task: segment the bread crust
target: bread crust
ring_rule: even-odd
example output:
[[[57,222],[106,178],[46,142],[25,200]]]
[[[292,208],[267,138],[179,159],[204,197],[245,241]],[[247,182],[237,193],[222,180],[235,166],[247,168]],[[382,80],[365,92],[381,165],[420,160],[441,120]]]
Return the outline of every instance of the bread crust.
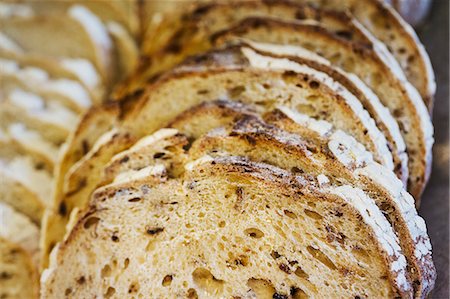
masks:
[[[256,115],[243,105],[235,105],[234,102],[220,101],[219,102],[205,103],[189,110],[178,116],[171,126],[185,133],[186,129],[189,137],[198,136],[197,132],[190,132],[189,123],[195,123],[197,128],[205,126],[211,115],[222,120],[225,127],[230,123],[230,119],[234,119],[232,127],[224,129],[216,129],[194,141],[189,151],[191,157],[195,159],[207,154],[214,156],[223,154],[247,156],[251,161],[261,161],[288,170],[297,168],[301,169],[302,161],[310,161],[303,163],[314,165],[306,169],[306,173],[316,175],[324,174],[335,184],[334,178],[339,182],[357,186],[376,198],[376,202],[394,228],[400,239],[400,243],[410,265],[414,270],[410,272],[412,277],[415,281],[416,294],[420,294],[420,290],[432,289],[436,274],[431,255],[431,246],[423,219],[415,211],[413,198],[403,190],[402,184],[391,174],[370,159],[358,163],[358,157],[347,164],[342,163],[331,149],[333,130],[320,134],[296,122],[279,110],[265,114],[266,120],[295,134],[292,134],[261,122]],[[316,162],[322,159],[327,162],[321,165]],[[343,140],[345,136],[341,136],[336,140]],[[362,152],[354,156],[365,156]],[[351,149],[355,153],[359,150]],[[205,131],[202,127],[199,132]],[[322,153],[314,159],[318,153]]]
[[[231,178],[253,182],[261,186],[261,190],[279,190],[280,194],[294,198],[305,196],[334,203],[341,206],[345,212],[355,216],[362,214],[344,194],[334,193],[326,189],[322,190],[314,187],[315,182],[301,177],[294,177],[280,169],[268,165],[253,163],[239,157],[223,157],[198,164],[185,175],[187,182],[204,177],[216,177]],[[182,190],[178,180],[174,179],[154,187],[153,182],[141,183],[140,187],[132,185],[126,186],[117,186],[107,191],[103,189],[98,191],[94,197],[90,210],[84,215],[58,250],[55,258],[52,262],[51,267],[43,276],[43,295],[51,297],[58,295],[59,289],[68,287],[67,283],[60,287],[56,285],[57,281],[64,281],[63,275],[68,274],[58,267],[67,267],[63,265],[71,260],[64,257],[72,251],[71,247],[76,246],[82,236],[86,227],[95,227],[94,220],[98,218],[97,225],[102,225],[102,214],[108,204],[108,198],[120,190],[124,196],[123,200],[127,200],[125,194],[130,194],[131,197],[140,193],[141,188],[148,190],[163,188],[167,185],[166,190]],[[375,232],[368,235],[370,242],[379,242],[377,246],[379,251],[383,255],[386,265],[390,270],[392,264],[403,259],[402,255],[398,252],[394,233],[388,229],[386,236],[389,244],[396,249],[387,251],[387,247],[377,240],[376,226],[361,220],[361,226]],[[394,271],[387,271],[388,280],[392,283],[392,296],[411,297],[410,285],[401,278],[406,269],[401,266]],[[85,280],[88,285],[95,282],[89,280]],[[88,234],[95,238],[97,233]],[[380,213],[380,221],[383,222],[383,218]],[[81,289],[76,292],[83,292]]]
[[[355,68],[353,71],[377,94],[380,100],[390,111],[392,115],[396,118],[405,141],[409,160],[409,170],[410,178],[408,184],[409,190],[414,196],[419,207],[421,195],[429,178],[429,168],[431,164],[431,149],[433,142],[433,130],[430,117],[425,106],[418,93],[409,82],[403,81],[399,75],[401,71],[393,71],[377,52],[347,41],[335,38],[328,32],[318,26],[301,24],[266,18],[250,18],[222,33],[220,38],[224,39],[228,36],[237,36],[250,38],[254,36],[260,42],[263,35],[264,42],[281,43],[288,43],[298,45],[305,45],[314,41],[314,51],[321,52],[323,56],[331,55],[331,52],[325,55],[326,51],[335,47],[340,49],[338,53],[347,55],[353,59],[353,64],[346,65],[342,62],[338,64],[344,71],[350,71],[351,68]],[[356,69],[354,65],[366,65],[365,69]],[[303,42],[301,38],[309,37],[309,42]],[[373,80],[374,76],[378,76],[381,81]],[[369,75],[366,70],[373,70]],[[273,34],[275,30],[279,35]],[[291,38],[287,42],[285,38]]]

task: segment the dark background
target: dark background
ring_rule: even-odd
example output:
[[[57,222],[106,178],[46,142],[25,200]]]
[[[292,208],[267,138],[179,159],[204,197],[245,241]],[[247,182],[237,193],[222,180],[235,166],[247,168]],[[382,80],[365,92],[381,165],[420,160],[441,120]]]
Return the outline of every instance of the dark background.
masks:
[[[438,277],[432,298],[449,298],[449,4],[450,0],[434,0],[430,14],[422,26],[417,27],[417,31],[429,54],[436,74],[437,90],[433,115],[435,130],[435,144],[433,150],[433,169],[430,181],[423,197],[419,212],[426,222],[433,247],[433,259],[437,269]]]

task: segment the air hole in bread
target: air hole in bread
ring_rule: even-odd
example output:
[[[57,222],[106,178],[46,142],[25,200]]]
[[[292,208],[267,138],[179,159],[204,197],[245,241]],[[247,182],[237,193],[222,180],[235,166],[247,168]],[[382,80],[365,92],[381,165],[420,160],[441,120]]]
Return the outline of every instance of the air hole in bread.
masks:
[[[235,99],[241,95],[241,94],[245,92],[246,89],[245,86],[237,86],[228,90],[228,94],[230,98]]]
[[[288,210],[284,210],[284,214],[290,218],[294,219],[297,218],[297,215],[294,213]]]
[[[131,283],[128,289],[128,293],[130,294],[137,293],[139,290],[140,286],[138,282],[134,282],[132,283]]]
[[[67,288],[65,291],[65,296],[67,296],[71,294],[72,293],[72,289],[71,288]]]
[[[100,220],[98,217],[91,217],[87,219],[84,223],[83,227],[86,229],[88,229],[97,224]]]
[[[102,278],[109,277],[111,274],[112,270],[110,266],[108,265],[110,264],[106,264],[102,269],[101,272],[101,276]]]
[[[109,286],[105,294],[104,295],[105,298],[110,298],[114,295],[116,291],[115,292],[115,288],[114,288],[110,286]]]
[[[277,259],[281,257],[281,255],[276,251],[272,251],[271,254],[272,258]]]
[[[258,239],[264,236],[264,233],[260,230],[256,228],[249,228],[244,231],[246,235],[250,236],[249,237]]]
[[[321,251],[311,246],[308,246],[307,249],[309,253],[327,267],[332,270],[336,270],[337,269],[334,263],[329,259],[327,255],[326,255]]]
[[[141,201],[141,198],[137,197],[131,199],[129,199],[128,202],[132,202],[132,203]]]
[[[310,297],[301,289],[297,287],[291,287],[290,292],[290,296],[291,294],[292,299],[306,299]]]
[[[309,275],[299,266],[294,272],[294,274],[300,278],[307,280],[309,279]]]
[[[314,80],[313,80],[309,82],[309,85],[311,89],[316,89],[320,87],[320,83]]]
[[[247,281],[247,286],[250,287],[258,299],[267,298],[267,299],[272,298],[274,297],[275,293],[275,289],[271,283],[265,280],[252,278]]]
[[[324,218],[318,213],[308,209],[304,209],[304,213],[309,217],[316,220],[320,220]]]
[[[211,272],[204,268],[197,268],[193,271],[192,275],[194,283],[209,294],[213,295],[217,295],[222,294],[224,281],[216,278]]]
[[[126,269],[128,268],[130,262],[129,258],[127,258],[124,260],[124,264],[123,268]]]
[[[187,298],[190,299],[197,299],[198,297],[196,290],[192,288],[190,288],[187,292]]]
[[[162,283],[162,285],[165,286],[170,286],[172,282],[173,278],[172,275],[167,275],[163,278]]]
[[[225,227],[226,223],[225,221],[220,221],[218,224],[219,227],[221,228]]]

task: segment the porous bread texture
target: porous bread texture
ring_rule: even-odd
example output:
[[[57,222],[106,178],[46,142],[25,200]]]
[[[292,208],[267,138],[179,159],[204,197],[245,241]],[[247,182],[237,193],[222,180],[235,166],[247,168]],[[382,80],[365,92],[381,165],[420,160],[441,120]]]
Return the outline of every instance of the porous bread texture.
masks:
[[[8,93],[15,89],[19,88],[41,96],[48,101],[55,101],[74,111],[79,113],[90,107],[92,103],[90,96],[86,89],[78,82],[64,78],[51,78],[47,72],[40,68],[27,66],[23,67],[16,61],[9,59],[0,58],[0,78],[2,81],[2,92]]]
[[[351,31],[341,30],[337,32],[342,37],[355,41],[360,41],[361,37],[369,37],[371,46],[385,48],[391,52],[391,56],[395,57],[396,63],[400,65],[407,78],[416,88],[431,112],[433,104],[433,99],[436,89],[434,74],[428,54],[413,29],[398,14],[394,9],[382,1],[376,0],[334,0],[330,1],[322,0],[294,0],[296,4],[309,5],[327,11],[350,13],[351,17],[347,22],[354,24],[360,23],[364,26],[363,31],[369,31],[369,35],[362,33],[355,34],[361,26],[356,26],[356,30]],[[206,27],[217,19],[223,18],[228,14],[233,14],[237,4],[233,3],[227,8],[221,2],[222,6],[215,4],[207,5],[202,4],[189,10],[185,8],[178,9],[186,15],[190,14],[195,15],[190,17],[176,16],[166,17],[154,31],[150,30],[144,42],[144,52],[151,54],[162,47],[174,34],[175,29],[186,26],[186,22],[209,17],[212,20],[205,21]],[[260,12],[262,5],[254,7],[247,17],[264,15]],[[287,18],[301,20],[309,17],[299,12],[294,18],[290,17]],[[292,8],[282,16],[286,21],[287,17],[295,13],[296,9]],[[274,2],[280,6],[283,1]],[[279,15],[273,13],[269,15],[276,17]],[[270,5],[271,1],[263,1]],[[234,25],[229,21],[228,26]],[[328,23],[321,20],[320,23]],[[334,25],[331,29],[337,28]]]
[[[319,23],[328,29],[344,37],[350,35],[362,42],[368,42],[366,36],[351,22],[351,18],[346,14],[317,9],[307,6],[300,5],[287,1],[227,1],[194,6],[194,10],[188,10],[175,21],[169,20],[170,25],[161,27],[162,34],[157,33],[147,43],[145,39],[141,50],[152,59],[161,62],[160,66],[152,64],[147,74],[154,74],[167,69],[181,61],[187,56],[209,49],[209,37],[215,33],[231,26],[245,18],[253,16],[267,16],[296,21],[306,21],[312,23]]]
[[[37,264],[38,254],[39,229],[37,225],[33,223],[30,219],[15,210],[7,204],[0,202],[0,237],[20,246],[32,256],[35,265]]]
[[[51,250],[62,237],[65,233],[65,223],[70,212],[61,203],[64,199],[64,184],[66,174],[72,166],[91,150],[98,138],[105,132],[109,131],[114,125],[117,120],[119,113],[119,107],[115,104],[104,104],[100,106],[95,106],[88,110],[82,117],[76,129],[70,134],[65,143],[61,148],[60,154],[54,176],[54,190],[51,207],[44,216],[42,224],[41,245],[41,268],[45,268],[48,263],[48,257]],[[62,219],[60,214],[65,215]]]
[[[284,107],[265,115],[265,119],[295,134],[289,134],[285,131],[268,125],[249,113],[247,109],[223,101],[199,106],[189,110],[178,116],[171,126],[186,134],[193,143],[189,150],[191,160],[207,154],[212,156],[229,155],[238,155],[247,157],[253,161],[263,162],[297,173],[306,173],[317,177],[326,176],[325,184],[341,185],[348,184],[362,189],[372,198],[391,224],[399,238],[402,249],[406,256],[411,270],[410,274],[415,283],[416,295],[425,296],[433,287],[436,274],[431,255],[431,246],[424,221],[415,210],[413,198],[404,190],[402,184],[392,172],[373,161],[371,154],[366,151],[363,146],[343,132],[333,130],[331,125],[323,121],[318,121]],[[199,137],[204,131],[214,129],[205,136]],[[231,119],[239,121],[230,127]],[[220,128],[220,124],[228,128]]]
[[[318,26],[292,23],[276,19],[264,18],[250,18],[216,36],[218,42],[226,40],[230,36],[247,38],[256,41],[279,44],[300,45],[328,59],[336,66],[356,75],[371,88],[396,119],[405,142],[408,155],[408,165],[409,171],[408,190],[413,194],[419,206],[421,194],[429,177],[431,164],[431,149],[433,142],[433,129],[430,117],[424,104],[418,93],[409,82],[401,80],[397,76],[379,55],[374,51],[335,37]]]
[[[402,19],[400,15],[391,7],[383,1],[373,0],[343,0],[322,1],[310,0],[294,0],[297,2],[306,3],[318,6],[325,9],[330,9],[339,11],[348,9],[356,19],[360,22],[379,40],[386,45],[389,50],[399,63],[407,77],[408,81],[412,83],[420,93],[429,110],[432,111],[433,103],[433,99],[436,89],[436,85],[435,78],[430,59],[423,45],[412,27]]]
[[[78,115],[57,103],[46,103],[44,99],[34,94],[18,89],[14,89],[0,104],[0,126],[6,128],[9,124],[19,122],[42,133],[42,136],[46,139],[57,145],[62,144],[71,131],[74,129],[78,121]]]
[[[53,248],[63,237],[65,232],[65,228],[73,209],[77,207],[83,209],[91,193],[102,179],[102,170],[105,165],[113,155],[132,146],[136,140],[132,134],[114,128],[99,137],[90,151],[78,161],[71,166],[60,183],[62,183],[60,192],[58,192],[58,197],[54,196],[53,199],[52,212],[47,215],[46,224],[46,232],[42,237],[42,266],[46,267],[48,260],[48,256]],[[52,223],[52,227],[47,225]],[[54,224],[57,228],[53,229]]]
[[[83,6],[78,5],[74,5],[65,12],[63,17],[60,15],[35,15],[27,17],[15,17],[0,19],[0,24],[3,33],[7,36],[26,52],[57,57],[84,58],[90,61],[95,65],[105,82],[109,82],[111,72],[114,68],[113,62],[111,58],[112,43],[106,29],[97,16]],[[42,42],[42,36],[52,36],[51,42]]]
[[[387,147],[385,138],[375,125],[372,119],[351,94],[331,78],[324,74],[285,59],[279,59],[256,54],[252,56],[246,53],[247,48],[233,48],[209,53],[188,61],[154,84],[147,94],[144,94],[131,112],[125,115],[125,125],[130,127],[132,131],[150,132],[155,129],[153,123],[159,127],[164,126],[167,121],[185,109],[202,102],[215,99],[233,99],[248,103],[253,103],[263,110],[272,108],[276,105],[283,104],[287,105],[314,117],[332,122],[335,126],[344,130],[353,135],[373,152],[377,160],[392,168],[392,155]],[[164,108],[154,109],[161,104],[164,98],[170,99],[170,109],[168,109],[168,101],[164,100]],[[253,60],[257,55],[258,61]]]
[[[412,297],[411,286],[406,277],[406,263],[392,229],[377,208],[363,192],[352,187],[316,188],[314,182],[300,176],[295,177],[282,170],[268,165],[252,163],[238,158],[227,157],[196,163],[182,178],[156,184],[152,180],[139,184],[114,185],[97,191],[90,209],[80,220],[56,253],[50,267],[42,276],[42,297],[57,298],[61,293],[73,298],[94,296],[117,297],[144,296],[151,294],[155,297],[197,296],[201,298],[239,296],[246,299],[257,295],[280,296],[323,296],[335,292],[345,297]],[[332,245],[327,245],[326,239],[333,239]]]
[[[341,84],[353,94],[374,120],[377,126],[383,133],[388,143],[388,146],[392,153],[395,172],[406,186],[408,177],[408,158],[406,152],[406,147],[398,125],[396,121],[389,111],[380,101],[370,88],[355,75],[344,71],[331,65],[330,61],[304,48],[297,46],[259,43],[243,39],[237,37],[237,41],[263,53],[268,53],[275,57],[281,57],[304,64],[312,68],[325,73]],[[233,38],[230,38],[231,43]]]
[[[190,66],[176,70],[173,74],[149,87],[149,94],[144,93],[128,114],[123,112],[124,124],[121,130],[125,134],[129,132],[138,138],[153,132],[162,127],[166,126],[171,119],[183,111],[199,103],[220,98],[228,98],[256,104],[259,110],[273,109],[275,105],[284,104],[314,116],[332,121],[334,125],[352,134],[371,149],[377,159],[392,168],[392,156],[387,147],[385,138],[375,125],[373,121],[351,95],[329,78],[317,77],[318,72],[305,68],[300,70],[294,66],[291,71],[266,67],[250,66],[243,63],[236,65],[229,65],[218,71],[208,67],[201,67],[197,70],[191,72]],[[56,199],[54,207],[55,211],[59,210],[63,202],[68,213],[79,203],[83,202],[100,180],[98,169],[102,166],[115,154],[119,152],[125,148],[115,148],[109,145],[100,147],[104,153],[100,154],[93,149],[65,175],[66,184],[64,193]],[[246,59],[240,52],[230,52],[229,58]],[[222,55],[227,58],[227,51]],[[322,113],[325,108],[327,113]]]
[[[347,14],[320,10],[307,6],[299,5],[289,1],[251,1],[229,1],[210,3],[203,5],[191,5],[192,9],[186,8],[180,16],[175,15],[165,19],[156,29],[148,31],[153,35],[144,37],[141,51],[146,57],[146,61],[134,77],[122,85],[118,92],[117,98],[146,84],[148,79],[174,66],[190,55],[202,52],[211,48],[210,37],[216,32],[224,29],[249,16],[270,16],[278,18],[315,23],[320,23],[328,29],[344,37],[350,34],[361,43],[371,42],[352,22]]]
[[[105,185],[114,181],[117,176],[131,170],[136,171],[147,167],[151,165],[155,165],[162,164],[170,175],[176,176],[181,166],[185,161],[184,147],[189,145],[188,139],[184,136],[178,134],[178,130],[174,129],[161,129],[154,133],[141,139],[137,142],[129,149],[119,153],[111,158],[104,168],[102,181],[99,185]]]
[[[0,271],[1,275],[0,280],[0,297],[3,298],[20,299],[24,298],[31,299],[35,299],[39,298],[39,276],[29,254],[21,247],[5,238],[0,237]]]

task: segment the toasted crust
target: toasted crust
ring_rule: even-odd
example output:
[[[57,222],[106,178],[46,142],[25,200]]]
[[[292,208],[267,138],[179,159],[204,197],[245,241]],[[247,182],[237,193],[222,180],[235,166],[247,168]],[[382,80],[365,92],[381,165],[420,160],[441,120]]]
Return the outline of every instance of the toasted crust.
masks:
[[[225,39],[229,36],[238,36],[265,42],[298,45],[303,46],[331,60],[337,66],[348,72],[352,72],[359,76],[374,92],[397,120],[405,142],[408,155],[409,178],[408,187],[419,205],[421,195],[429,177],[429,168],[431,164],[431,149],[433,142],[433,129],[427,110],[418,93],[410,84],[399,79],[397,71],[393,72],[390,67],[376,52],[341,39],[337,39],[318,26],[300,24],[265,18],[252,18],[245,20],[235,27],[224,32],[216,39]],[[333,55],[338,55],[338,59],[336,59]]]
[[[303,3],[307,3],[328,9],[338,10],[349,9],[356,19],[364,25],[378,39],[385,44],[400,64],[410,82],[417,88],[430,112],[433,107],[433,99],[436,89],[435,78],[430,59],[418,37],[410,25],[405,22],[394,9],[383,1],[375,0],[366,0],[362,1],[354,0],[349,0],[341,1],[337,0],[320,2],[309,0],[295,0]]]
[[[253,163],[237,157],[224,157],[197,163],[185,175],[185,188],[179,180],[173,179],[155,186],[152,181],[101,190],[96,193],[90,209],[78,222],[67,239],[59,248],[49,270],[43,274],[43,295],[49,298],[55,297],[81,276],[91,278],[85,279],[82,287],[72,288],[73,296],[88,296],[97,291],[99,295],[107,291],[107,284],[104,290],[89,287],[97,284],[103,263],[98,257],[91,260],[98,267],[72,267],[71,262],[74,254],[85,254],[82,244],[90,243],[94,253],[101,242],[111,242],[104,229],[111,220],[109,214],[113,212],[123,213],[132,208],[138,216],[143,211],[141,207],[142,203],[153,203],[152,194],[158,194],[158,205],[164,205],[171,202],[171,198],[162,200],[164,194],[172,194],[172,199],[182,201],[178,204],[183,204],[182,198],[194,196],[192,202],[196,202],[196,185],[208,181],[217,186],[233,186],[242,182],[242,190],[250,186],[264,194],[263,190],[278,190],[266,192],[277,194],[283,198],[292,198],[296,201],[303,202],[304,198],[314,199],[318,202],[337,207],[350,219],[359,215],[361,229],[369,231],[365,238],[371,244],[376,244],[377,252],[381,254],[390,285],[387,291],[385,282],[382,287],[388,292],[388,296],[411,297],[410,285],[406,279],[404,259],[397,244],[395,235],[381,214],[364,194],[354,189],[327,188],[321,189],[314,187],[314,182],[302,177],[295,177],[284,171],[268,165]],[[118,231],[120,246],[133,246],[133,252],[139,253],[143,248],[139,245],[132,245],[133,241],[127,241],[130,235]],[[147,287],[151,284],[154,294],[159,291],[159,284],[153,282],[153,276],[147,276],[152,282],[140,286],[136,292],[147,292]],[[358,206],[360,201],[368,204],[366,208],[375,216],[375,221],[370,220]],[[104,243],[103,248],[108,251],[112,250],[110,254],[103,251],[108,256],[131,251],[127,250],[114,251],[115,246],[108,246]],[[120,280],[114,284],[115,294],[122,296],[122,281]],[[135,256],[129,256],[127,266],[134,268]],[[138,201],[138,205],[127,200],[136,197],[148,199]],[[381,228],[383,228],[385,241],[381,242],[379,238]],[[139,226],[129,226],[129,231],[139,230]],[[284,293],[286,288],[282,288],[276,282],[276,288],[281,288],[279,292]],[[178,275],[183,275],[185,268],[179,268]],[[161,230],[147,230],[151,234],[161,232]],[[120,189],[123,196],[119,197],[114,196]],[[351,190],[357,193],[359,198],[350,195]],[[87,233],[86,229],[95,229],[95,233]],[[191,260],[191,254],[187,254],[183,259]],[[119,209],[115,206],[119,201],[123,203]],[[174,288],[164,289],[167,295]],[[192,180],[196,180],[197,184],[189,185]],[[65,267],[71,267],[72,271],[65,271]],[[207,258],[204,265],[208,267],[209,260]],[[204,239],[210,232],[204,232]],[[140,265],[145,268],[146,261]],[[122,261],[122,255],[116,259]],[[188,252],[195,253],[191,248]],[[217,203],[217,208],[223,203]],[[161,236],[166,234],[165,229]],[[210,201],[205,199],[205,204]]]
[[[141,50],[145,56],[137,73],[117,90],[116,97],[120,98],[144,85],[146,81],[150,79],[180,62],[189,55],[196,54],[211,48],[210,37],[215,33],[226,28],[247,17],[256,15],[261,16],[269,16],[296,21],[302,21],[322,24],[328,29],[343,37],[351,36],[363,44],[371,43],[366,34],[354,25],[350,17],[344,13],[315,9],[309,6],[300,5],[290,1],[230,1],[209,3],[202,5],[187,6],[183,14],[164,19],[162,23],[155,29],[149,31],[150,36],[145,36]]]
[[[329,61],[320,56],[301,47],[286,46],[269,44],[256,43],[249,40],[238,39],[237,41],[257,51],[262,54],[268,54],[273,57],[284,58],[303,64],[325,73],[343,86],[357,98],[364,108],[374,120],[377,126],[383,133],[386,138],[394,160],[394,168],[397,175],[406,186],[408,177],[408,158],[406,152],[406,147],[398,125],[396,121],[386,107],[380,101],[370,88],[356,76],[345,72],[339,68],[333,67]]]
[[[359,187],[371,196],[393,226],[400,239],[400,243],[411,268],[410,274],[415,283],[416,294],[433,288],[436,273],[431,256],[431,246],[423,220],[415,211],[413,198],[405,192],[400,182],[386,169],[375,163],[370,158],[362,159],[368,154],[356,149],[358,145],[345,141],[345,134],[341,135],[329,130],[316,130],[321,127],[325,128],[330,127],[310,120],[309,127],[306,123],[297,123],[279,110],[269,113],[265,117],[268,121],[295,134],[287,134],[287,132],[266,124],[257,119],[254,112],[248,113],[249,109],[242,105],[235,105],[231,102],[220,101],[200,105],[184,112],[171,125],[191,137],[200,138],[192,143],[189,153],[192,160],[205,155],[219,156],[224,154],[245,156],[254,161],[263,161],[281,168],[297,172],[307,173],[314,176],[325,175],[329,178],[328,183],[344,183]],[[351,161],[343,162],[330,146],[338,140],[342,142],[341,148],[354,153],[349,155]],[[223,127],[231,124],[230,119],[237,121],[231,128],[214,130],[205,136],[199,137],[201,132],[213,129],[211,125],[220,123]],[[211,123],[212,117],[217,120]]]

